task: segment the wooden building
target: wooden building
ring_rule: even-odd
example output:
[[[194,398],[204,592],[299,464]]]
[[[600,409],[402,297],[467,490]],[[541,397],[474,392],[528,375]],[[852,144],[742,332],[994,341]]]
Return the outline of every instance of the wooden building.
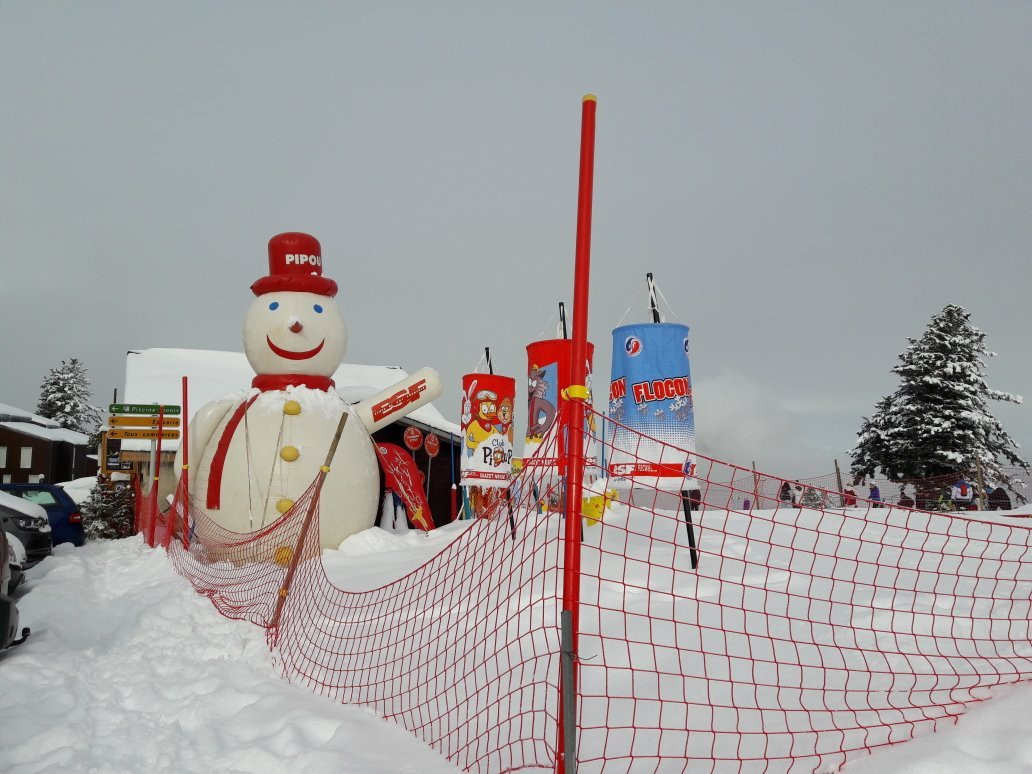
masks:
[[[8,405],[0,404],[0,480],[4,483],[35,483],[41,481],[57,483],[97,474],[97,464],[95,450],[88,448],[88,435],[62,428],[57,422]]]

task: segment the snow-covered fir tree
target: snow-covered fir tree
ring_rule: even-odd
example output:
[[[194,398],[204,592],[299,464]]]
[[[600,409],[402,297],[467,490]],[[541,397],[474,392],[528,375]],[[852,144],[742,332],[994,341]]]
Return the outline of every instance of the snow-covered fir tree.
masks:
[[[84,528],[88,539],[114,539],[132,536],[134,524],[135,494],[131,486],[123,483],[112,485],[99,479],[81,506],[84,518]]]
[[[811,486],[806,486],[800,500],[800,504],[804,507],[819,509],[824,507],[825,503],[821,492]]]
[[[892,371],[901,378],[897,391],[879,401],[871,418],[864,418],[852,456],[851,472],[858,479],[873,476],[879,468],[894,480],[918,480],[960,472],[973,477],[978,459],[987,482],[1006,483],[1000,469],[1001,461],[1029,470],[1029,463],[1017,455],[1020,448],[989,410],[988,401],[1022,402],[1022,397],[988,388],[984,377],[985,359],[996,355],[985,347],[986,334],[970,324],[970,313],[960,306],[948,305],[931,318],[921,339],[908,338],[909,344]]]
[[[64,428],[90,435],[94,433],[100,422],[99,410],[91,404],[92,389],[85,368],[77,358],[71,358],[68,362],[62,361],[60,366],[52,369],[42,383],[36,413],[57,422]]]

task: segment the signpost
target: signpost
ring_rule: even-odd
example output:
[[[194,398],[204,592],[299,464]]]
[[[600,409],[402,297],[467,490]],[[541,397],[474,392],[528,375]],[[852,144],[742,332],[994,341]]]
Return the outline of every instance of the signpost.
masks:
[[[109,406],[109,413],[114,414],[145,415],[158,415],[162,413],[167,416],[170,415],[179,415],[181,412],[181,407],[177,405],[143,404],[134,404],[112,403]]]
[[[427,498],[429,499],[430,477],[430,471],[433,459],[436,457],[440,450],[440,441],[437,435],[433,433],[428,433],[425,437],[423,445],[428,457],[425,485]]]
[[[403,439],[405,446],[414,452],[419,449],[423,442],[423,437],[421,432],[417,427],[410,426],[403,432]]]
[[[144,416],[110,416],[106,422],[111,427],[150,427],[157,428],[159,424],[159,416]],[[163,417],[161,424],[164,428],[175,427],[179,427],[181,423],[180,417]]]
[[[180,431],[167,429],[181,426],[181,406],[175,405],[122,403],[111,403],[108,408],[111,415],[106,422],[111,429],[105,431],[105,445],[104,466],[107,472],[131,469],[131,463],[121,462],[121,440],[151,440],[153,459],[155,452],[154,442],[164,439],[171,440],[180,438]],[[156,470],[156,460],[152,459],[151,463],[152,470]]]
[[[112,473],[131,470],[132,464],[121,459],[121,440],[112,438],[108,434],[106,430],[102,435],[103,460],[102,473],[109,477]]]
[[[137,440],[177,439],[181,436],[179,430],[160,430],[156,428],[152,429],[113,429],[108,431],[108,437],[115,439],[139,439]]]
[[[440,452],[440,440],[435,434],[430,433],[425,436],[424,447],[429,457],[433,458]]]

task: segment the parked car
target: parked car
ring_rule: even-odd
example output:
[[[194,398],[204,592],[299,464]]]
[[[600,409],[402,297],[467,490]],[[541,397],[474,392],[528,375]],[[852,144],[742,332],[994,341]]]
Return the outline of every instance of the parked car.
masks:
[[[52,532],[47,513],[43,507],[0,490],[0,528],[3,532],[12,534],[18,538],[25,550],[26,560],[23,569],[30,569],[52,553]]]
[[[5,531],[0,530],[0,650],[4,650],[12,645],[19,644],[29,636],[30,632],[27,627],[21,630],[19,635],[19,615],[15,600],[11,597],[9,559],[10,545]]]
[[[52,539],[53,544],[71,543],[76,546],[83,546],[86,540],[82,516],[78,505],[64,489],[54,484],[40,483],[25,484],[3,483],[0,487],[0,492],[5,492],[41,506],[45,509],[53,532]]]
[[[11,573],[8,592],[13,592],[21,583],[24,578],[24,569],[27,562],[27,554],[24,546],[18,537],[9,532],[4,532],[8,542],[8,563]]]

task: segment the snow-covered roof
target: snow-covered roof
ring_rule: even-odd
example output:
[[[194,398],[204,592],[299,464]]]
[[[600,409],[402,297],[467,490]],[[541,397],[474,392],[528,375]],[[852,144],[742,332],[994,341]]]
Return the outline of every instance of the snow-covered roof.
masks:
[[[61,441],[83,446],[88,443],[89,438],[86,434],[58,427],[44,427],[28,422],[6,422],[0,422],[0,426],[28,435],[51,441]]]
[[[59,428],[60,426],[58,422],[18,408],[7,404],[0,403],[0,421],[26,421],[46,427]]]
[[[254,371],[243,353],[236,352],[167,348],[140,349],[127,352],[124,396],[120,402],[182,405],[182,376],[188,379],[188,411],[192,414],[208,402],[248,389],[254,376]],[[408,376],[407,372],[400,367],[351,364],[343,364],[333,375],[337,393],[351,403],[360,401]],[[408,418],[445,433],[460,434],[460,427],[449,421],[430,403],[408,414]],[[150,449],[150,441],[124,440],[121,448],[129,450]],[[179,440],[167,440],[162,443],[163,451],[178,449]]]

